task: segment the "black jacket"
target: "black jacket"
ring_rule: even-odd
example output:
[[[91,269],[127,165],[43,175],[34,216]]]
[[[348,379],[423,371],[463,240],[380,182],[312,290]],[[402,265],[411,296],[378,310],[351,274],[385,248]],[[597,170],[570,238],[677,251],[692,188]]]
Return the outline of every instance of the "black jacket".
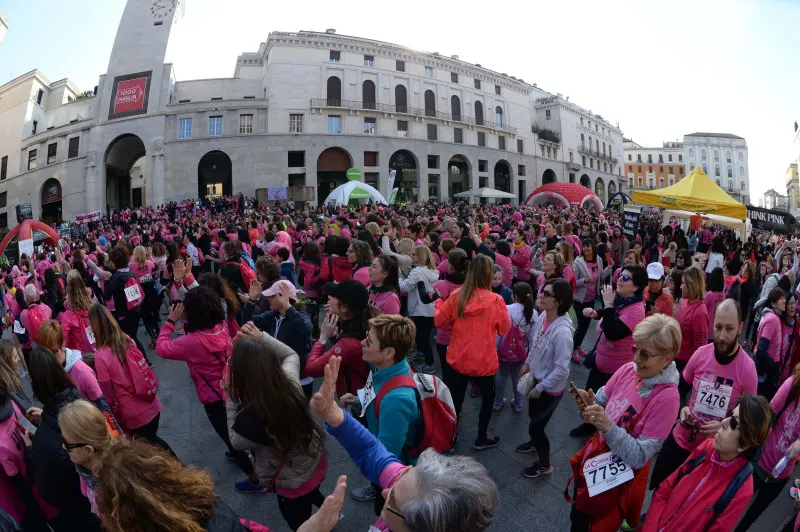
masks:
[[[125,284],[129,279],[133,277],[133,273],[126,268],[115,270],[110,279],[104,284],[104,297],[106,301],[114,300],[114,313],[117,319],[120,320],[137,311],[129,312],[127,308],[127,299],[125,293]]]
[[[223,279],[227,281],[232,291],[247,294],[249,291],[249,286],[246,286],[242,276],[239,262],[228,262],[221,269],[220,274]]]
[[[298,354],[301,360],[301,378],[305,377],[305,364],[311,349],[311,338],[313,329],[311,321],[308,315],[290,307],[279,328],[277,338],[274,334],[279,313],[274,311],[267,311],[260,314],[254,314],[256,306],[248,301],[242,309],[242,324],[252,320],[254,325],[262,331],[267,333],[288,346]]]
[[[59,529],[81,531],[102,531],[99,519],[92,513],[88,499],[81,492],[79,475],[67,452],[62,446],[61,434],[57,419],[59,413],[65,405],[83,398],[75,388],[68,388],[57,394],[54,398],[43,405],[42,422],[33,438],[33,447],[34,483],[43,499],[50,504],[58,508],[60,512],[57,518]]]
[[[248,532],[249,528],[245,527],[230,507],[227,506],[222,500],[218,498],[217,503],[214,509],[214,512],[209,520],[203,523],[203,527],[209,532]]]

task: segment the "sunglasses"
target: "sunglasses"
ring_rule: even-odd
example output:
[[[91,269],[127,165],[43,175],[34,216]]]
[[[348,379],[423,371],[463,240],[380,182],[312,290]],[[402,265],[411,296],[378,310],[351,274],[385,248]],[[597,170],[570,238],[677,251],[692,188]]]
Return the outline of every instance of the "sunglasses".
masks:
[[[623,281],[630,281],[632,280],[632,276],[628,274],[624,274],[620,275],[619,279]]]
[[[734,416],[728,417],[729,421],[729,425],[731,430],[737,430],[739,427],[739,423],[740,425],[738,418]]]
[[[67,442],[63,437],[61,439],[63,448],[68,451],[74,450],[74,449],[87,446],[90,444],[86,443],[71,443]]]
[[[554,297],[554,293],[550,291],[544,291],[544,289],[541,293],[542,297]]]
[[[654,357],[661,356],[661,354],[654,354],[644,350],[644,349],[639,348],[635,343],[632,347],[632,349],[634,356],[638,354],[640,358],[641,358],[643,362],[647,362]]]

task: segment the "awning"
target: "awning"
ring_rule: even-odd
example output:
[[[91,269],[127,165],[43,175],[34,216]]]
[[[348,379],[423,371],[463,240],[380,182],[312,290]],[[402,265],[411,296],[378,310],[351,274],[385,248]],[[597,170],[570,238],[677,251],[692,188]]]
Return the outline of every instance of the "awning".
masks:
[[[732,198],[716,185],[708,175],[704,173],[700,167],[696,167],[688,175],[673,185],[661,189],[649,191],[633,190],[632,197],[634,203],[654,206],[666,209],[672,209],[710,214],[742,220],[747,219],[747,210],[745,206]]]
[[[494,189],[485,187],[474,190],[470,190],[456,194],[455,195],[456,197],[467,198],[473,197],[480,198],[517,198],[514,194]]]

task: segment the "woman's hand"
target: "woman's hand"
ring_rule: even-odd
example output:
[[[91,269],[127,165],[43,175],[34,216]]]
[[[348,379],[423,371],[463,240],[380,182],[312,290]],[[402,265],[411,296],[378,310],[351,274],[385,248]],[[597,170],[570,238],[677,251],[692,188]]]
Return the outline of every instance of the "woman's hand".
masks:
[[[605,412],[604,408],[598,404],[593,404],[586,407],[582,414],[584,422],[594,425],[599,431],[605,434],[611,429],[612,424]]]
[[[173,263],[173,277],[175,282],[182,283],[186,276],[187,267],[185,262],[181,259],[176,259]]]
[[[709,421],[711,422],[704,423],[700,425],[700,432],[705,438],[712,437],[722,428],[722,423],[719,421]]]
[[[528,364],[524,362],[520,370],[519,376],[521,377],[525,375],[530,372],[530,368]]]
[[[320,341],[324,340],[325,341],[334,338],[338,335],[338,323],[339,319],[336,314],[328,313],[325,317],[323,321],[322,325],[320,329]]]
[[[335,401],[335,387],[342,358],[337,356],[332,356],[328,362],[324,369],[324,378],[323,383],[318,392],[314,394],[310,402],[311,409],[321,417],[327,424],[333,428],[339,427],[344,419],[344,412]]]
[[[598,316],[597,312],[594,309],[590,308],[584,308],[583,311],[583,316],[586,318],[592,319],[596,319]]]
[[[800,453],[800,440],[795,440],[792,444],[787,450],[785,454],[789,459],[795,459]]]
[[[686,425],[690,422],[691,416],[691,410],[690,410],[689,406],[685,406],[680,410],[679,415],[679,419],[681,424]]]
[[[170,308],[168,319],[174,323],[176,323],[182,319],[184,315],[184,307],[183,303],[177,303]]]
[[[593,405],[595,400],[595,395],[592,389],[586,390],[580,389],[576,389],[578,395],[583,402],[586,407]],[[580,408],[577,398],[575,398],[576,403]]]
[[[258,302],[260,299],[262,294],[261,285],[257,279],[252,279],[250,283],[248,296],[250,301],[254,303]]]
[[[537,388],[533,387],[527,396],[531,399],[537,399],[541,396],[542,392]]]
[[[260,340],[262,335],[261,331],[256,327],[252,321],[250,321],[242,325],[237,337],[246,337]]]
[[[616,294],[614,290],[611,285],[604,285],[601,290],[601,294],[604,304],[613,304]]]
[[[338,524],[340,513],[343,506],[347,484],[347,477],[343,475],[338,478],[333,494],[326,497],[321,508],[310,518],[298,528],[298,532],[329,532]]]
[[[41,424],[42,420],[42,409],[37,407],[30,407],[26,412],[26,418],[32,423],[37,424],[35,425]]]
[[[344,408],[348,405],[360,403],[358,397],[350,393],[347,393],[340,397],[339,402],[340,408]]]

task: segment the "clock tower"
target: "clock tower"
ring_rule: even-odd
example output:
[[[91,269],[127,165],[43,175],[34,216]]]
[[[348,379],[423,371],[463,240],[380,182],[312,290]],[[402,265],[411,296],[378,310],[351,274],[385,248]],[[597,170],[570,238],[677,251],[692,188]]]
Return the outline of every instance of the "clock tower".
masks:
[[[105,77],[102,81],[103,95],[100,112],[100,122],[163,110],[169,95],[161,90],[165,73],[164,60],[172,26],[183,0],[127,0],[124,12],[119,25]]]

